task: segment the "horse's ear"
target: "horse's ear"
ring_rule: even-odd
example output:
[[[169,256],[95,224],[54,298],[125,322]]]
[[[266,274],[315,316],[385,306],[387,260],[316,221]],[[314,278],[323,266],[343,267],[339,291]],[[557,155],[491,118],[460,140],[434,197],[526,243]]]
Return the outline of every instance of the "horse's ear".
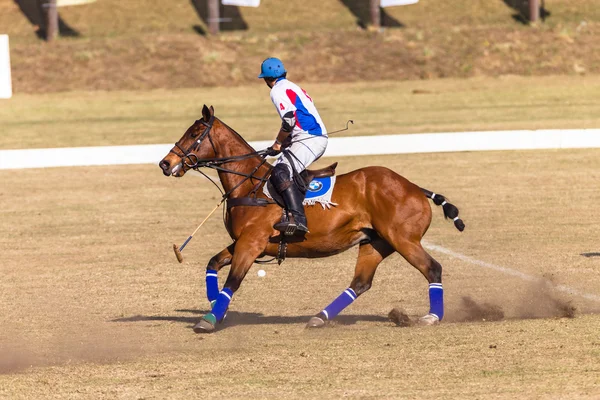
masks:
[[[214,110],[212,106],[211,105],[210,109],[205,105],[204,105],[202,110],[203,120],[207,123],[214,114]]]

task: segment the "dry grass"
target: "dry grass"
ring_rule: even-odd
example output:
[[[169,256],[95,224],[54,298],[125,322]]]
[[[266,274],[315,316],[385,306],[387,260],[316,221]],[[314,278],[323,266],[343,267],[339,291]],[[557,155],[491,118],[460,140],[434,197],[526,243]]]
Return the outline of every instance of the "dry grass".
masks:
[[[403,28],[390,28],[380,34],[357,28],[356,17],[339,1],[308,0],[301,3],[270,0],[257,9],[241,8],[240,13],[249,26],[247,31],[226,32],[215,38],[196,34],[193,27],[204,26],[189,1],[177,0],[166,2],[104,0],[85,6],[60,9],[64,21],[83,33],[81,38],[62,38],[50,46],[36,39],[31,26],[11,0],[0,0],[0,24],[10,36],[14,89],[18,94],[80,90],[137,90],[250,84],[255,81],[260,63],[264,58],[274,55],[283,58],[295,78],[303,82],[322,83],[484,76],[517,75],[600,74],[597,45],[600,35],[600,14],[595,0],[554,0],[548,7],[552,14],[546,22],[535,27],[526,26],[512,19],[514,11],[501,0],[457,0],[445,3],[434,0],[423,0],[416,6],[390,8],[387,12],[402,24]],[[366,4],[363,0],[348,2]]]
[[[594,128],[600,126],[600,105],[597,94],[600,90],[600,76],[583,77],[529,77],[480,78],[465,80],[451,79],[428,81],[355,83],[349,84],[309,84],[303,85],[312,95],[329,130],[336,130],[344,126],[346,120],[353,119],[356,123],[345,135],[360,135],[479,130],[564,128]],[[253,86],[138,92],[79,92],[41,95],[17,95],[0,108],[1,133],[0,148],[57,147],[160,143],[174,142],[200,114],[202,104],[214,104],[218,116],[249,140],[271,139],[278,128],[278,118],[269,99],[267,86],[258,81]],[[428,92],[424,94],[413,94],[415,90]]]
[[[168,2],[153,2],[146,0],[132,0],[125,2],[117,0],[104,0],[89,5],[60,8],[60,14],[65,22],[81,32],[86,38],[125,37],[186,33],[192,34],[194,24],[208,29],[193,7],[191,1],[175,0]],[[323,2],[319,0],[305,0],[302,4],[272,0],[263,0],[259,8],[239,7],[240,15],[248,24],[247,32],[225,33],[226,37],[241,33],[267,35],[284,31],[298,32],[317,31],[351,31],[357,28],[357,19],[361,17],[362,21],[370,24],[368,6],[361,0],[347,0],[357,15],[341,1]],[[421,0],[417,6],[387,8],[385,12],[409,28],[446,30],[454,27],[471,29],[485,27],[520,27],[519,23],[510,17],[516,13],[501,0],[456,0],[452,3],[440,3],[433,0]],[[578,0],[576,4],[568,0],[557,0],[545,5],[552,14],[541,27],[578,23],[584,20],[591,22],[600,21],[600,14],[594,0]],[[12,0],[0,0],[0,25],[5,27],[4,31],[18,40],[33,42],[32,27]]]
[[[0,398],[175,398],[204,396],[227,398],[420,398],[433,396],[449,398],[595,398],[599,397],[600,325],[597,303],[559,293],[440,254],[432,253],[445,267],[444,282],[447,295],[447,322],[435,328],[397,328],[386,317],[392,307],[414,316],[427,312],[427,286],[421,275],[396,255],[381,265],[372,290],[350,307],[332,328],[305,332],[304,323],[345,288],[352,276],[355,251],[320,260],[288,260],[281,266],[267,266],[265,279],[250,273],[233,302],[226,327],[213,335],[197,336],[189,328],[206,309],[202,268],[210,257],[230,242],[219,218],[212,218],[186,249],[184,265],[176,262],[170,246],[182,242],[217,200],[215,190],[198,178],[166,179],[156,166],[138,166],[12,171],[0,171],[0,274],[0,313],[4,321],[0,337]],[[600,214],[595,213],[600,163],[597,150],[571,151],[501,152],[387,156],[376,159],[421,185],[448,195],[460,208],[468,229],[460,235],[437,211],[426,240],[480,260],[508,267],[592,294],[600,293],[599,258],[582,258],[581,253],[599,251],[597,237]],[[479,305],[490,304],[500,308],[506,318],[498,322],[464,322],[465,295]],[[521,319],[525,316],[545,315],[539,310],[554,299],[579,308],[575,319]],[[342,172],[375,162],[365,158],[341,159]]]

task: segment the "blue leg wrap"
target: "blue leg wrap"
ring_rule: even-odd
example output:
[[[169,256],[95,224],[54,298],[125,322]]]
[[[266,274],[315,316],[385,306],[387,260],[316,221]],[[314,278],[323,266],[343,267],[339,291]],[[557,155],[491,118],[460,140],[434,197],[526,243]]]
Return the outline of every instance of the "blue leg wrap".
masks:
[[[224,288],[219,294],[213,307],[211,312],[214,316],[217,321],[221,321],[224,317],[230,303],[233,293],[229,288]]]
[[[333,319],[336,316],[344,309],[352,303],[357,297],[357,296],[353,289],[348,288],[330,304],[325,308],[322,312],[326,317],[329,320]]]
[[[441,322],[444,314],[443,293],[443,288],[441,283],[431,283],[429,286],[430,310],[430,314],[434,314],[438,317]]]
[[[211,303],[216,300],[219,294],[218,279],[217,270],[206,269],[206,283],[207,295],[208,299]]]

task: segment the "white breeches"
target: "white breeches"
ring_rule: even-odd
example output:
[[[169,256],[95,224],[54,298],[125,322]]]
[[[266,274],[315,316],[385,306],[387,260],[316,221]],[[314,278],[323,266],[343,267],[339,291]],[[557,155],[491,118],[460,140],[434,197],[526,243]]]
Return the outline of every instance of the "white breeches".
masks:
[[[327,146],[328,140],[327,136],[319,136],[311,135],[307,133],[303,133],[294,136],[292,140],[293,144],[285,150],[292,152],[291,158],[298,173],[302,172],[304,170],[311,164],[322,156]],[[288,165],[290,172],[290,179],[292,179],[292,169],[288,158],[281,154],[275,163],[275,165],[282,163]]]

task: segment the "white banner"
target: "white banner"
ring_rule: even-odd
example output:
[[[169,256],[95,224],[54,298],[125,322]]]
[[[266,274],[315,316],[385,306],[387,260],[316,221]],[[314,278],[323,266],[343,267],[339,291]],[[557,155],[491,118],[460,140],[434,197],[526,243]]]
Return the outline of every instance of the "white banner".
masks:
[[[250,7],[259,7],[260,3],[260,0],[222,0],[222,4],[225,5],[239,6]]]
[[[86,4],[93,3],[97,0],[57,0],[57,7],[72,6],[77,5],[81,5]]]
[[[5,98],[7,99],[12,97],[11,69],[10,65],[10,61],[9,40],[8,35],[0,35],[0,98]]]
[[[418,3],[419,0],[380,0],[380,6],[384,8],[386,7],[397,6],[414,4]]]

